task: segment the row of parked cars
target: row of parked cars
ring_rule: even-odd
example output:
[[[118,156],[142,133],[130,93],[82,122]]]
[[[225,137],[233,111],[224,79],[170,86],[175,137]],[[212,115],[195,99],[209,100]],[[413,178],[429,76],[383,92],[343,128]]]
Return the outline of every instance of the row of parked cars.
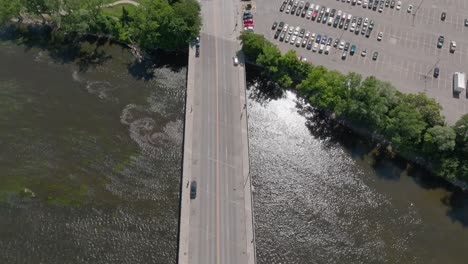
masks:
[[[246,10],[243,15],[244,30],[248,30],[253,31],[254,29],[253,16],[251,12]]]
[[[363,8],[367,8],[372,10],[374,11],[383,12],[384,7],[396,8],[396,10],[400,10],[402,5],[401,1],[389,0],[342,0],[340,1],[345,2],[352,4],[350,5],[362,5]]]
[[[303,28],[291,26],[282,22],[274,22],[272,26],[272,30],[276,30],[274,37],[276,39],[283,42],[288,43],[297,47],[301,47],[305,48],[314,52],[323,53],[328,55],[330,51],[332,46],[338,49],[343,51],[341,57],[343,60],[347,58],[348,51],[351,56],[355,54],[357,50],[356,45],[350,43],[344,40],[336,39],[333,42],[333,38],[327,36],[314,33],[307,31]],[[363,49],[361,52],[361,56],[364,57],[367,55],[367,50]],[[373,52],[373,60],[377,60],[378,56],[378,52]]]
[[[355,17],[340,10],[333,9],[303,1],[298,2],[298,0],[284,0],[283,4],[280,9],[281,12],[286,8],[286,13],[300,15],[307,19],[345,30],[349,29],[357,35],[361,34],[369,37],[375,24],[374,20],[369,20],[369,18]]]

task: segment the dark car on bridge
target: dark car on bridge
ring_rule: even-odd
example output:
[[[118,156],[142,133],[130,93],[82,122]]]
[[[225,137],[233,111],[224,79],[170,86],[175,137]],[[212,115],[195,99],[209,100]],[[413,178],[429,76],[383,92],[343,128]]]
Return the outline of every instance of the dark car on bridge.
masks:
[[[190,197],[191,199],[195,199],[196,198],[197,190],[197,183],[196,181],[192,181],[190,187]]]

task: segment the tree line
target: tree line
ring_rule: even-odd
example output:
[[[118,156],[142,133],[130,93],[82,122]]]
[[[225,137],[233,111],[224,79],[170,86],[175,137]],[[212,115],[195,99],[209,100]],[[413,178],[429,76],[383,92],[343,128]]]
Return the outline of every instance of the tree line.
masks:
[[[436,175],[451,180],[461,180],[468,181],[468,114],[464,115],[454,126],[448,126],[441,114],[442,107],[433,99],[422,93],[414,94],[405,94],[398,91],[388,82],[381,81],[372,76],[363,79],[361,75],[356,73],[345,74],[319,66],[301,62],[295,51],[291,50],[282,55],[279,49],[262,35],[255,34],[251,32],[242,32],[240,37],[243,44],[242,48],[245,55],[251,62],[263,67],[264,71],[272,81],[285,88],[294,88],[303,96],[309,99],[311,104],[321,109],[332,112],[339,118],[357,127],[365,128],[384,137],[389,142],[393,151],[413,160],[417,160]]]
[[[196,0],[137,0],[138,6],[124,5],[119,15],[111,15],[104,12],[103,5],[112,1],[107,0],[0,0],[0,23],[5,24],[13,19],[21,23],[27,20],[39,21],[52,27],[55,38],[67,38],[89,34],[110,37],[129,44],[136,44],[146,50],[158,48],[171,51],[185,48],[199,33],[201,27],[200,6]]]

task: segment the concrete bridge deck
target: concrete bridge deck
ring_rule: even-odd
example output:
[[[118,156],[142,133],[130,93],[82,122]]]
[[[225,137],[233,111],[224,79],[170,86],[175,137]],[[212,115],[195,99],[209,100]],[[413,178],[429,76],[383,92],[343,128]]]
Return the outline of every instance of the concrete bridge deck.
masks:
[[[237,39],[239,33],[236,21],[240,21],[241,2],[237,0],[202,0],[203,27],[201,34],[200,56],[196,58],[194,48],[190,49],[187,88],[186,117],[184,142],[183,181],[182,185],[178,264],[255,264],[255,248],[252,206],[248,156],[247,115],[245,92],[245,69],[243,65],[233,66],[233,58],[240,49],[240,43]],[[197,197],[191,201],[189,181],[197,181]]]

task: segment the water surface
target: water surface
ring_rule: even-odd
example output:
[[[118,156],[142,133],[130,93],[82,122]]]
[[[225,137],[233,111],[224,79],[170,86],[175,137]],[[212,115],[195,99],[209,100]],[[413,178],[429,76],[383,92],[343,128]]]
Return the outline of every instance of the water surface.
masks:
[[[133,57],[125,50],[117,46],[105,45],[99,48],[92,44],[83,44],[83,57],[72,59],[33,47],[28,47],[5,41],[0,44],[0,263],[176,263],[179,202],[179,183],[181,168],[186,67],[174,63],[149,68],[135,63]]]
[[[321,263],[325,264],[338,263],[442,263],[461,264],[468,262],[468,195],[450,188],[440,181],[428,178],[424,171],[413,169],[408,171],[403,163],[394,161],[373,159],[369,148],[347,130],[328,125],[306,104],[290,92],[265,92],[269,89],[254,70],[249,70],[248,74],[249,88],[249,130],[251,173],[255,190],[254,201],[255,224],[257,248],[257,259],[259,264],[282,263]]]

